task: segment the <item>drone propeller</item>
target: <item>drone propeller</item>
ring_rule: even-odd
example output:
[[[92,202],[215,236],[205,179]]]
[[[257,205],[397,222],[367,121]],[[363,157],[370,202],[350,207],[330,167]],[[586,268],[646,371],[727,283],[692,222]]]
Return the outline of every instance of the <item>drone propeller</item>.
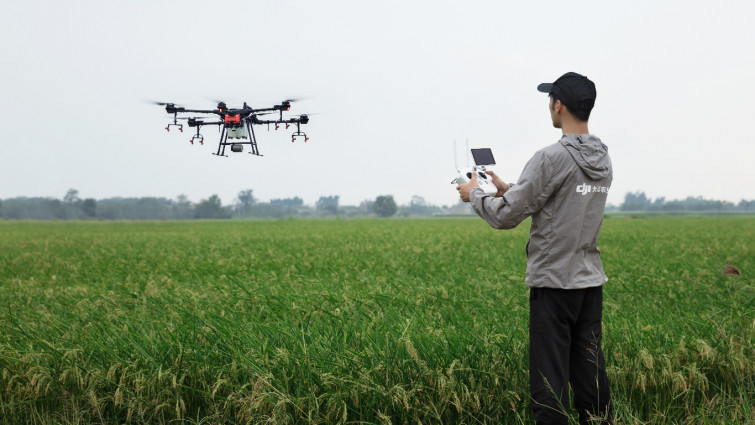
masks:
[[[293,103],[298,102],[304,100],[303,98],[289,98],[291,99],[286,99],[281,102],[281,105],[288,106],[290,106],[292,102]]]
[[[146,99],[148,100],[144,100],[144,102],[151,104],[162,106],[166,106],[170,105],[178,107],[179,105],[174,103],[168,102],[163,102],[152,100]]]
[[[318,115],[321,113],[305,113],[307,114],[291,115],[284,115],[283,118],[285,119],[289,119],[296,118],[305,119],[313,115]]]
[[[277,108],[283,108],[286,110],[290,110],[291,104],[292,103],[304,100],[303,98],[289,98],[291,99],[286,99],[282,101],[280,105],[276,105]]]
[[[224,104],[222,105],[228,105],[228,102],[225,102],[225,100],[213,99],[209,98],[207,99],[213,102],[217,105]],[[233,100],[232,104],[237,104],[242,103],[244,108],[248,107],[245,102],[238,102],[234,100]],[[226,109],[240,109],[238,108],[234,108],[226,106],[223,108]]]

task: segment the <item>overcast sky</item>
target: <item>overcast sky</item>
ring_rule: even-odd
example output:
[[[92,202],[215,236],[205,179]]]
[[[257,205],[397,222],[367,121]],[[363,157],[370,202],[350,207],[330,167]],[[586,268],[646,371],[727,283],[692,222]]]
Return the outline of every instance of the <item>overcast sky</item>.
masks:
[[[750,126],[755,115],[755,1],[571,1],[286,1],[6,1],[1,17],[0,118],[2,137],[0,160],[0,198],[23,196],[63,197],[68,189],[77,189],[82,198],[158,196],[172,198],[184,193],[194,202],[216,194],[228,205],[241,190],[252,189],[259,200],[299,196],[312,205],[320,196],[340,195],[342,206],[389,193],[404,205],[416,194],[437,205],[456,204],[453,144],[492,148],[497,164],[493,169],[507,181],[515,181],[533,152],[558,140],[561,132],[551,126],[546,97],[535,88],[570,70],[584,74],[596,83],[598,94],[589,129],[607,144],[615,167],[608,203],[620,204],[627,192],[643,191],[650,197],[682,198],[692,196],[733,201],[755,198],[755,142]],[[204,128],[205,146],[189,145],[190,134],[164,131],[169,115],[145,99],[174,102],[187,107],[211,109],[218,98],[233,106],[268,107],[288,97],[306,98],[292,106],[291,114],[317,113],[304,128],[311,140],[291,144],[290,131],[256,128],[262,158],[245,153],[215,157],[219,134],[215,127]]]

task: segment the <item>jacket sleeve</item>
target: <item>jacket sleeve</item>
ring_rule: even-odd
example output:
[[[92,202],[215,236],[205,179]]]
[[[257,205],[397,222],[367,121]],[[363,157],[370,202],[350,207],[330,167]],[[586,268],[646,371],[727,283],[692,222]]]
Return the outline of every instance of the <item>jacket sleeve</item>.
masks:
[[[503,196],[498,198],[486,195],[479,187],[472,190],[470,194],[470,202],[475,212],[492,227],[498,229],[511,229],[515,227],[528,217],[541,209],[545,204],[560,183],[553,179],[554,170],[550,160],[544,152],[540,151],[534,155],[526,165],[517,183],[511,187]]]

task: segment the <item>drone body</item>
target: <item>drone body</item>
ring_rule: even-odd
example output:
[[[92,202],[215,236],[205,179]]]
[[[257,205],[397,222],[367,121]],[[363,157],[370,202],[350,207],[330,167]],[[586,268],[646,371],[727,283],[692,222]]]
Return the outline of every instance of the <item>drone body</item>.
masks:
[[[217,125],[221,133],[218,149],[215,155],[224,156],[226,147],[230,146],[232,152],[243,152],[243,145],[249,145],[251,154],[260,156],[253,125],[260,125],[275,125],[276,130],[283,124],[287,129],[292,125],[296,125],[296,130],[292,135],[292,143],[299,137],[303,137],[305,142],[309,140],[307,135],[301,131],[300,125],[309,123],[309,117],[305,114],[295,117],[284,117],[282,112],[290,110],[291,100],[284,100],[281,104],[266,108],[257,109],[251,108],[244,102],[243,107],[239,109],[228,108],[224,102],[219,102],[216,109],[206,110],[189,109],[170,103],[154,102],[165,107],[167,114],[173,114],[173,122],[168,124],[165,130],[170,131],[170,127],[176,127],[183,133],[183,125],[178,120],[187,120],[188,127],[197,127],[197,132],[190,140],[192,146],[196,140],[203,145],[204,138],[200,132],[201,126]],[[277,113],[279,114],[278,119],[272,120],[260,119],[261,116]],[[202,117],[178,117],[179,114],[191,114],[206,115]]]

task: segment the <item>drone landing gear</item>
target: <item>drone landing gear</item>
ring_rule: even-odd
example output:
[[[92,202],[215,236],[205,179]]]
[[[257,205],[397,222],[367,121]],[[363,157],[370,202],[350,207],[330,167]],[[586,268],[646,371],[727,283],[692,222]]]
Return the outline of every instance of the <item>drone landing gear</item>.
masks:
[[[253,127],[253,125],[247,121],[247,123],[246,123],[250,138],[250,142],[251,150],[250,154],[258,156],[262,156],[259,152]]]
[[[227,142],[228,135],[224,126],[222,128],[220,142],[219,141],[218,151],[213,155],[222,156],[228,156],[226,155],[225,154],[225,147],[228,143]]]

